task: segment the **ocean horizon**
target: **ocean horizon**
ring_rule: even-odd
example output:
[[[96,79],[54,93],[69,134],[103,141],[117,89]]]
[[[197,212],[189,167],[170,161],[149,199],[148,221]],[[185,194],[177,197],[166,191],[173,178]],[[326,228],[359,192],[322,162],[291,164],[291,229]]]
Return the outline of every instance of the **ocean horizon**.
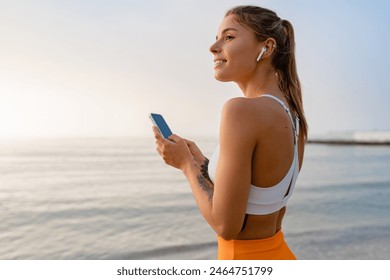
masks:
[[[189,186],[181,172],[165,165],[155,150],[153,137],[143,138],[90,138],[40,139],[17,141],[0,139],[0,259],[216,259],[217,253],[216,235],[199,213]],[[299,259],[390,259],[390,203],[390,146],[339,145],[307,144],[304,164],[293,195],[288,205],[283,227],[287,242]],[[199,137],[194,139],[206,156],[210,157],[218,142],[215,138]]]

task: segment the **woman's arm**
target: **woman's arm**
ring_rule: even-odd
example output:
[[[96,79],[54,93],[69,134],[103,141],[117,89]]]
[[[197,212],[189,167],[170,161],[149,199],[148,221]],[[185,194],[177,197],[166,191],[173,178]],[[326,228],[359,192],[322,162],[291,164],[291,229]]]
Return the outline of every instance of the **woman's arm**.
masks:
[[[209,178],[207,170],[208,160],[201,152],[194,142],[182,138],[174,134],[169,137],[170,141],[163,138],[156,127],[153,127],[157,146],[157,150],[165,162],[167,164],[182,170],[189,183],[198,206],[202,214],[213,229],[215,228],[215,223],[211,214],[212,204],[212,200],[214,192],[214,186]]]
[[[251,177],[251,162],[253,150],[256,144],[251,116],[246,105],[246,101],[242,98],[236,98],[227,102],[223,108],[220,133],[220,153],[214,185],[211,182],[202,171],[207,163],[207,159],[203,156],[203,163],[200,159],[199,154],[195,157],[191,152],[190,147],[185,140],[176,135],[170,137],[175,143],[167,140],[155,133],[159,152],[164,159],[166,163],[182,170],[189,183],[198,206],[203,216],[218,235],[225,239],[232,239],[240,233],[245,215]]]

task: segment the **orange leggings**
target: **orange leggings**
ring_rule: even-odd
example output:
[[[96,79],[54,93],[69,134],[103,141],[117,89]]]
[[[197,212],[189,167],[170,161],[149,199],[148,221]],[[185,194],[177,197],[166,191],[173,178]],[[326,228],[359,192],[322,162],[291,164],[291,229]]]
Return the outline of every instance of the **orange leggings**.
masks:
[[[280,229],[275,235],[269,238],[252,240],[225,240],[217,235],[218,241],[218,260],[287,260],[295,260],[296,258],[284,240],[284,235]]]

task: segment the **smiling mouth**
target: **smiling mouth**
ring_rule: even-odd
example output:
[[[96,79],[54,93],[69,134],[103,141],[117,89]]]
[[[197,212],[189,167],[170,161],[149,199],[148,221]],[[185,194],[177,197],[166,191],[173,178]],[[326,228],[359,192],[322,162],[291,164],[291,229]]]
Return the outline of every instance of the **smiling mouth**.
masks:
[[[228,61],[221,59],[216,60],[214,62],[214,66],[218,66],[222,64],[223,63],[227,62]]]

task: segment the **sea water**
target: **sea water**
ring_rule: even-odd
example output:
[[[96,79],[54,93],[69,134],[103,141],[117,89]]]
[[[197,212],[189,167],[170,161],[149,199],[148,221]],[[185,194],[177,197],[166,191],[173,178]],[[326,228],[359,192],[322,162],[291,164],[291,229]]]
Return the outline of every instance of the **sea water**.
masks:
[[[155,150],[153,138],[93,138],[87,139],[0,140],[0,259],[215,259],[217,254],[216,235],[199,213],[188,184],[180,171],[165,165]],[[304,164],[293,195],[289,202],[283,228],[289,246],[300,259],[390,259],[390,146],[346,146],[309,144],[306,148]],[[217,144],[217,139],[200,138],[195,140],[206,156],[210,156]]]

